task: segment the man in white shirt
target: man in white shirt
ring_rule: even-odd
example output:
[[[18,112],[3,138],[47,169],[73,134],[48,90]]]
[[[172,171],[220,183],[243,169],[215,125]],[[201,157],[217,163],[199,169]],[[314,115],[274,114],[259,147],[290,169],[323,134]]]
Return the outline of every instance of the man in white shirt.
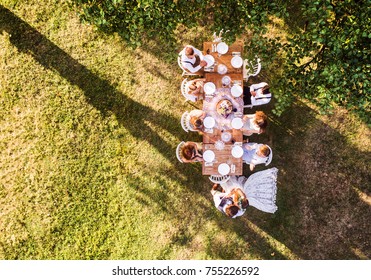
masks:
[[[188,45],[180,52],[181,58],[181,63],[184,69],[185,69],[192,73],[195,73],[201,70],[201,68],[207,65],[207,63],[204,59],[202,52],[192,46]]]
[[[263,105],[269,103],[272,97],[272,94],[270,93],[268,84],[266,82],[262,82],[258,84],[253,84],[249,87],[251,88],[245,87],[244,88],[244,104],[246,105],[250,105],[250,104],[254,106]]]

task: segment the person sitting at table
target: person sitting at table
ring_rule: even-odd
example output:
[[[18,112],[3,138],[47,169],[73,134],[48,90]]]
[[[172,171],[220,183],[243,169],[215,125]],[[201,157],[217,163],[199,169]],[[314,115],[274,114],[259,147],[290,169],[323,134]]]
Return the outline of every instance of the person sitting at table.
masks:
[[[203,125],[203,121],[206,116],[206,112],[205,112],[201,110],[195,109],[196,110],[192,110],[189,114],[190,118],[190,122],[189,123],[192,129],[193,129],[202,133],[204,127]]]
[[[243,215],[248,207],[248,206],[252,206],[264,212],[271,213],[275,213],[278,208],[276,204],[277,183],[277,178],[278,168],[271,168],[253,174],[247,178],[243,176],[231,176],[228,181],[220,185],[214,184],[211,191],[216,208],[220,211],[224,213],[229,217],[234,218]]]
[[[181,56],[181,63],[183,67],[183,68],[192,73],[195,73],[201,70],[202,68],[203,67],[207,65],[207,63],[204,59],[202,52],[194,47],[190,45],[188,45],[180,52]]]
[[[199,162],[203,161],[202,152],[202,143],[199,143],[187,141],[182,147],[180,152],[181,158],[184,163]]]
[[[224,189],[218,184],[214,184],[212,188],[211,193],[213,196],[214,204],[216,208],[227,216],[231,218],[235,218],[242,215],[244,213],[244,209],[242,209],[238,206],[237,205],[238,201],[235,200],[238,199],[237,194],[236,195],[237,190],[233,189],[234,190],[228,190],[228,192]],[[248,202],[246,198],[244,205],[246,209],[248,205]],[[243,192],[242,195],[244,195]]]
[[[256,165],[260,164],[264,164],[269,160],[270,152],[271,151],[268,145],[253,143],[245,143],[243,146],[243,150],[244,152],[242,158],[245,163],[249,164],[251,172],[252,171],[253,171]]]
[[[195,101],[202,99],[203,99],[204,95],[204,88],[203,88],[205,80],[207,79],[201,78],[197,79],[195,79],[188,82],[187,85],[187,94],[192,95],[195,99]]]
[[[242,130],[243,134],[247,136],[251,136],[254,132],[259,134],[264,133],[268,123],[267,122],[268,117],[266,116],[264,112],[260,111],[256,111],[256,112],[257,113],[253,114],[244,115],[243,120],[244,125],[243,126],[241,130]]]
[[[243,87],[243,93],[244,105],[249,105],[256,106],[263,105],[269,103],[272,97],[272,94],[270,93],[269,86],[266,82],[262,82],[258,84],[252,84],[250,87],[246,86]]]

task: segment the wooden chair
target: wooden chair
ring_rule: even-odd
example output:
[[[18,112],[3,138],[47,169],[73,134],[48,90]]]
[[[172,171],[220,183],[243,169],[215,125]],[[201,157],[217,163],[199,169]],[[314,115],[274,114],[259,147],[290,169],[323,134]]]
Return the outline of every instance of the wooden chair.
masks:
[[[209,180],[214,183],[219,184],[221,184],[227,182],[230,178],[230,176],[228,175],[211,175],[210,177],[209,175]]]
[[[243,69],[243,79],[247,82],[249,78],[254,76],[258,75],[261,70],[261,67],[260,58],[256,57],[256,61],[257,62],[246,59],[244,60]]]
[[[182,147],[185,143],[184,141],[183,141],[179,143],[176,149],[176,156],[178,160],[182,163],[184,163],[181,157],[181,153],[180,155]]]

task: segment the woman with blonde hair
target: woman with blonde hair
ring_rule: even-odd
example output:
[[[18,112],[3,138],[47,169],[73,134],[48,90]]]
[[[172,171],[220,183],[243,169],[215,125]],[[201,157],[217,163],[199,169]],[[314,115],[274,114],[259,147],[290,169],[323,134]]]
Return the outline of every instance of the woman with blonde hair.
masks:
[[[268,117],[267,116],[264,112],[260,111],[256,111],[256,113],[254,114],[245,115],[243,118],[243,122],[244,124],[241,130],[242,130],[243,134],[247,136],[251,136],[254,132],[260,134],[264,132],[265,132],[268,123],[267,121]]]
[[[194,102],[195,101],[203,99],[204,95],[204,89],[203,87],[206,80],[205,78],[199,78],[189,81],[187,84],[187,89],[186,87],[187,94],[192,96],[194,98]]]
[[[250,166],[250,170],[253,171],[256,165],[261,164],[269,164],[270,160],[271,160],[272,156],[271,150],[269,146],[264,144],[251,143],[247,143],[243,145],[243,147],[244,153],[242,157],[243,161]]]

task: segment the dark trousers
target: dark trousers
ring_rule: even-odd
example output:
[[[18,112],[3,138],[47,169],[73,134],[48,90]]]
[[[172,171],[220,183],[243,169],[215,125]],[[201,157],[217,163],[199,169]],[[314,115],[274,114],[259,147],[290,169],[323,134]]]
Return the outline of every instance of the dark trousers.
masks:
[[[243,95],[244,105],[251,105],[251,97],[250,88],[247,86],[243,86]]]

